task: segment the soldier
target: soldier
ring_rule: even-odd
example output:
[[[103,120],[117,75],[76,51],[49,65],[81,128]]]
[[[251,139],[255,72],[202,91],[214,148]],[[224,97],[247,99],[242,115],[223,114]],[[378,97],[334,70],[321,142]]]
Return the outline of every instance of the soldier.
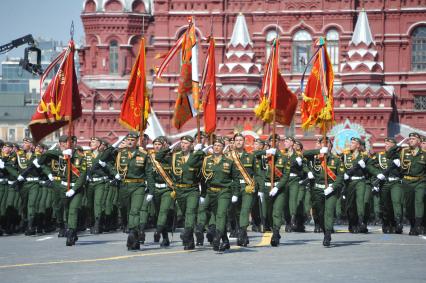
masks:
[[[229,206],[231,202],[231,196],[235,197],[238,193],[240,185],[239,182],[239,173],[235,164],[235,160],[231,159],[223,154],[225,143],[223,139],[217,138],[213,146],[213,154],[206,157],[204,159],[202,167],[202,172],[206,186],[206,191],[203,190],[200,197],[200,203],[205,203],[205,208],[211,208],[215,216],[216,230],[213,242],[213,249],[216,251],[224,251],[230,248],[229,240],[226,234],[226,219]],[[206,217],[201,212],[200,217]]]
[[[402,191],[400,173],[400,168],[399,149],[394,138],[385,138],[385,152],[380,152],[374,155],[373,160],[374,161],[373,166],[377,168],[376,175],[383,179],[383,184],[379,185],[378,182],[381,179],[375,179],[378,181],[373,181],[375,184],[373,190],[377,192],[380,196],[381,207],[383,208],[383,221],[382,230],[384,234],[391,233],[393,225],[395,228],[395,232],[400,235],[403,231],[402,218],[402,204],[401,197]]]
[[[334,219],[334,215],[336,207],[337,196],[342,185],[343,179],[343,168],[341,165],[339,158],[331,154],[332,143],[330,143],[328,138],[321,137],[318,141],[321,147],[321,149],[312,150],[304,152],[304,155],[312,161],[311,168],[313,170],[308,173],[308,178],[315,180],[312,190],[312,202],[315,213],[318,218],[319,225],[324,233],[323,245],[326,247],[330,246],[331,238],[331,234],[333,230]]]
[[[4,232],[4,229],[6,225],[6,211],[7,189],[7,181],[5,169],[5,161],[3,160],[4,156],[2,151],[4,144],[3,140],[0,140],[0,236],[2,236]]]
[[[420,148],[421,138],[419,134],[414,132],[409,134],[408,148],[402,148],[400,156],[401,166],[403,178],[402,182],[403,188],[403,197],[405,208],[405,216],[410,222],[410,235],[418,235],[422,233],[422,219],[424,215],[424,200],[425,180],[426,158],[426,153]]]
[[[145,188],[148,183],[148,189],[152,190],[153,188],[152,167],[146,151],[141,147],[137,147],[137,139],[139,138],[139,134],[135,132],[132,132],[127,135],[127,148],[122,150],[117,154],[114,171],[116,183],[120,183],[119,191],[119,195],[121,206],[126,208],[127,213],[129,234],[127,241],[127,246],[128,250],[140,250],[139,233],[140,212],[145,196]],[[148,195],[152,198],[153,191],[150,191]]]
[[[254,174],[256,189],[254,190],[258,193],[254,195],[253,204],[251,212],[252,220],[252,232],[259,232],[263,233],[267,228],[270,232],[270,226],[271,220],[268,225],[266,222],[265,216],[262,210],[262,204],[264,200],[265,192],[265,161],[260,158],[255,157],[254,161],[255,163],[255,167],[254,169],[256,173]],[[253,152],[257,151],[264,150],[265,145],[265,141],[259,138],[256,138],[253,144]]]
[[[199,176],[202,163],[205,153],[203,152],[201,144],[196,144],[193,151],[192,148],[194,140],[191,136],[183,136],[180,141],[180,151],[169,154],[171,149],[170,147],[159,151],[156,155],[156,160],[163,164],[168,164],[173,169],[171,174],[175,185],[176,197],[177,203],[185,217],[184,231],[182,235],[182,241],[185,250],[191,250],[195,248],[194,235],[195,218],[198,205],[200,191],[199,190]]]

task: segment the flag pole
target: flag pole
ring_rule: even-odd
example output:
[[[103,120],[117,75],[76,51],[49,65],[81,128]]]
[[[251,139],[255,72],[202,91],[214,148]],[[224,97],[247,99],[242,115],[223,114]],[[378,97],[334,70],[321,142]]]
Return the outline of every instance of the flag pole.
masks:
[[[72,119],[73,109],[72,105],[73,101],[73,97],[72,96],[71,103],[71,110],[70,117],[68,125],[68,135],[67,146],[70,150],[72,145],[73,125]],[[67,191],[69,191],[71,186],[71,162],[72,154],[67,160]],[[72,21],[70,29],[70,33],[71,41],[73,41],[74,29],[74,25],[73,21]],[[74,48],[70,46],[69,48]]]
[[[141,123],[139,129],[140,133],[139,134],[139,142],[141,147],[143,147],[144,133],[144,125],[145,123],[144,118],[146,106],[145,103],[146,102],[145,95],[145,88],[144,91],[142,99],[143,105],[143,110],[141,107]],[[144,34],[144,28],[145,28],[144,24],[145,16],[143,16],[142,19],[142,28],[141,43],[141,47],[143,43],[144,50],[140,50],[140,52],[144,52],[145,53]],[[144,68],[143,72],[145,72],[145,65]]]
[[[201,128],[200,113],[199,109],[200,99],[200,95],[198,94],[196,98],[197,100],[195,104],[197,106],[195,110],[196,112],[196,117],[197,135],[197,143],[201,143],[201,133],[200,126]],[[193,26],[195,22],[193,12],[192,10],[191,21],[189,24],[188,31],[191,27],[192,24]],[[195,36],[196,41],[195,44],[196,46],[197,44],[198,38],[199,37]],[[194,64],[193,60],[191,63]],[[195,54],[198,55],[198,52]],[[199,89],[198,91],[200,91]],[[198,60],[197,61],[198,63]],[[194,88],[193,89],[194,91]]]

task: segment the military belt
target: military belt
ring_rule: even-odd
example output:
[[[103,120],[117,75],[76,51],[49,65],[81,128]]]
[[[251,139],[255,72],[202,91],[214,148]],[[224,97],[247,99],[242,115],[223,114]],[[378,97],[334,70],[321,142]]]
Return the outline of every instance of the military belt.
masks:
[[[68,186],[68,183],[64,181],[61,181],[61,185],[66,186]],[[75,183],[70,183],[70,187],[74,187],[75,185]]]
[[[289,176],[292,177],[296,177],[299,176],[295,173],[290,173]]]
[[[390,177],[389,176],[388,181],[397,181],[401,179],[398,177]]]
[[[46,181],[40,181],[39,183],[43,185],[44,183],[45,185]]]
[[[15,181],[11,181],[9,180],[7,181],[9,185],[11,185],[15,183]]]
[[[412,181],[416,181],[421,179],[424,177],[420,176],[404,176],[403,178],[406,180]]]
[[[8,179],[0,178],[0,184],[2,182],[6,182],[7,180]]]
[[[209,186],[208,191],[214,192],[218,192],[224,189],[225,188],[214,187],[210,187]]]
[[[326,188],[325,184],[319,184],[315,183],[315,187],[317,188],[324,189]]]
[[[142,178],[136,178],[134,179],[124,179],[123,182],[126,183],[143,183],[146,181]]]
[[[105,180],[109,177],[104,176],[106,177],[94,178],[88,179],[92,182],[96,182]]]
[[[246,183],[244,179],[241,179],[239,180],[240,184],[245,184]]]
[[[30,182],[33,181],[39,181],[39,178],[37,177],[29,177],[31,178],[26,178],[26,181]]]
[[[175,184],[176,188],[189,188],[197,186],[196,184],[176,184],[176,186]]]
[[[61,177],[57,176],[56,176],[52,178],[56,181],[60,181],[61,179]]]
[[[265,182],[265,186],[267,186],[271,187],[271,183],[269,182]],[[279,182],[275,182],[274,185],[275,186],[277,186]]]
[[[166,188],[167,186],[167,184],[163,183],[155,183],[155,187],[158,188]]]
[[[360,180],[365,179],[365,176],[353,176],[352,175],[351,180]]]

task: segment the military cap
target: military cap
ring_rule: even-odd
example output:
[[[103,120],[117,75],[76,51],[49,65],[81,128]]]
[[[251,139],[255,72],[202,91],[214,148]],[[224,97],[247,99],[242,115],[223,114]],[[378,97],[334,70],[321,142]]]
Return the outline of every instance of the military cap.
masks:
[[[284,140],[289,140],[295,143],[296,141],[293,137],[289,136],[286,136]]]
[[[225,136],[221,138],[225,141],[229,141],[228,142],[232,139],[229,137]],[[216,137],[215,138],[216,140]]]
[[[199,134],[200,134],[200,138],[204,138],[209,136],[203,131],[200,131]],[[198,134],[197,132],[194,136],[194,139],[197,139],[198,138]]]
[[[83,147],[79,145],[78,145],[74,148],[79,151],[84,151]]]
[[[224,147],[225,143],[225,140],[221,137],[217,137],[214,142],[215,143],[219,143],[223,145]]]
[[[47,145],[43,143],[40,143],[36,145],[36,147],[40,147],[44,149],[48,149],[48,146]]]
[[[266,141],[259,138],[258,138],[254,140],[256,141],[255,142],[259,143],[263,145],[267,144],[266,143]]]
[[[100,141],[102,145],[108,146],[109,144],[109,143],[106,139],[102,138],[101,137]]]
[[[236,137],[243,137],[241,138],[245,139],[244,135],[240,133],[236,133],[233,137],[234,141]]]
[[[390,142],[396,144],[396,140],[393,138],[388,137],[383,140],[386,142]]]
[[[10,148],[14,147],[14,144],[11,142],[5,142],[4,145],[6,147],[12,147]]]
[[[356,137],[353,137],[352,136],[351,141],[355,141],[358,142],[361,146],[363,144],[362,140],[360,138]]]
[[[189,135],[186,135],[180,138],[182,139],[179,140],[183,141],[184,140],[192,143],[193,141],[194,143],[194,138]]]
[[[68,137],[67,135],[63,135],[59,137],[59,142],[66,142],[68,141]],[[71,138],[73,142],[76,142],[77,141],[77,137],[76,136],[72,136]]]
[[[361,140],[361,146],[365,147],[366,145],[366,144],[365,140]]]
[[[295,140],[295,144],[299,145],[301,149],[303,149],[303,145],[301,141],[297,140]]]
[[[420,134],[416,132],[413,132],[409,134],[409,137],[415,137],[421,139],[421,138]]]
[[[421,139],[422,142],[426,142],[426,137],[423,136]]]
[[[279,134],[275,134],[275,140],[278,140],[279,142],[280,138]],[[272,134],[269,136],[269,137],[270,142],[273,138],[273,135]]]
[[[163,136],[159,136],[155,138],[152,143],[153,143],[153,144],[157,142],[162,143],[164,143],[166,140],[167,139]]]
[[[139,132],[133,131],[132,131],[128,133],[126,137],[127,138],[132,138],[136,139],[139,138]]]
[[[33,139],[29,137],[25,137],[24,139],[23,137],[23,142],[33,143]]]

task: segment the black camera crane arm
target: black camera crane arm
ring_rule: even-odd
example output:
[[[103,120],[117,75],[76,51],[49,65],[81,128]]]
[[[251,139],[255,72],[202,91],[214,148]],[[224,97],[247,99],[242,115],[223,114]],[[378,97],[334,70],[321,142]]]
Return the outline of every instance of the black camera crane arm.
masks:
[[[6,53],[7,52],[22,45],[27,44],[33,46],[35,42],[34,41],[33,36],[30,34],[27,35],[22,37],[11,41],[11,42],[4,45],[0,46],[0,54]]]

